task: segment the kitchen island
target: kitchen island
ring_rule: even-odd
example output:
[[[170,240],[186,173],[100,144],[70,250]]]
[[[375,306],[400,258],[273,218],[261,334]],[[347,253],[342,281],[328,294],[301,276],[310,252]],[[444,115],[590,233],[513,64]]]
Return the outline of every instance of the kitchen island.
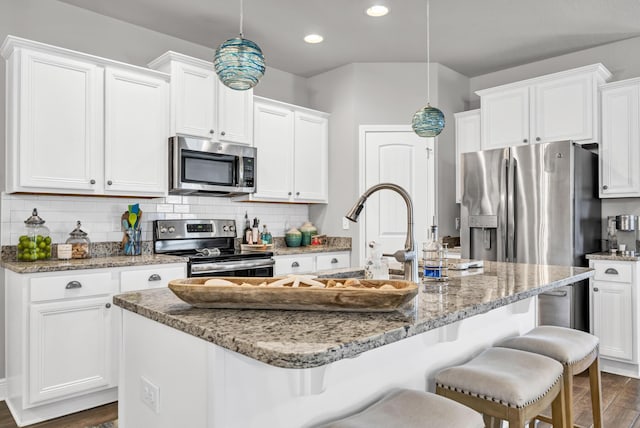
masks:
[[[444,293],[426,292],[422,286],[416,298],[398,312],[382,313],[196,309],[181,301],[167,288],[117,295],[113,302],[123,308],[123,336],[119,396],[120,427],[127,428],[143,426],[166,427],[180,426],[201,427],[306,427],[352,412],[367,405],[395,386],[433,390],[433,375],[442,368],[463,362],[501,338],[522,333],[532,328],[536,321],[536,294],[592,277],[593,271],[585,268],[486,262],[484,268],[473,271],[452,272]]]

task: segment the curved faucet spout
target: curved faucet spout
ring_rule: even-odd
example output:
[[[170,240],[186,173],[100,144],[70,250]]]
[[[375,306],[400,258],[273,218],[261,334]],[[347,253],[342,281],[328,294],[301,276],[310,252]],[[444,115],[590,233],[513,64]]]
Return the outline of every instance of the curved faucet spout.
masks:
[[[406,205],[407,215],[407,233],[404,250],[397,251],[393,255],[396,259],[404,264],[404,279],[417,283],[418,281],[418,269],[417,254],[414,236],[413,203],[410,196],[405,189],[398,185],[391,183],[381,183],[376,185],[372,186],[363,193],[358,200],[348,212],[345,217],[353,222],[357,222],[366,201],[372,194],[380,190],[386,189],[394,191],[402,197]]]

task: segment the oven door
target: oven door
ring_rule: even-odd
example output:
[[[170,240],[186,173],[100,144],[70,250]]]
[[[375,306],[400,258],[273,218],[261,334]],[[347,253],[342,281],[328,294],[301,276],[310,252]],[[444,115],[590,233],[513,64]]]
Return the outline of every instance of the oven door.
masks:
[[[189,277],[206,277],[213,276],[236,277],[273,277],[275,260],[270,259],[258,259],[214,262],[194,263],[190,263],[189,270]]]

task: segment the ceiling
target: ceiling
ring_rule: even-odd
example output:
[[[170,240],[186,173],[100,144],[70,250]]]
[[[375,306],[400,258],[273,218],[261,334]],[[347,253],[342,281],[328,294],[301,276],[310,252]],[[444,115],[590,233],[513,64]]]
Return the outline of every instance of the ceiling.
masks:
[[[470,77],[640,35],[640,0],[431,0],[431,61],[440,63]],[[311,76],[352,62],[426,62],[426,0],[244,0],[244,36],[260,45],[266,57],[267,65],[305,77]],[[239,32],[239,0],[60,0],[65,2],[134,24],[213,48]],[[391,11],[386,17],[370,18],[363,11],[373,3],[386,4]],[[325,36],[323,44],[311,45],[302,41],[303,35],[314,32]]]

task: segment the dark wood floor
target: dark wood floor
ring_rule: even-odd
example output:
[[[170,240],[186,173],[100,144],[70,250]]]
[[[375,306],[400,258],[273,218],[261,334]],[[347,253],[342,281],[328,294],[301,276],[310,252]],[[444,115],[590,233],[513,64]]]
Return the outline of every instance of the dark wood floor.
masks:
[[[97,425],[117,419],[118,408],[116,403],[109,404],[59,418],[28,426],[30,428],[84,428]],[[18,428],[4,401],[0,401],[0,428]]]
[[[604,425],[608,428],[640,428],[640,380],[610,374],[602,372],[602,388],[604,419]],[[107,405],[30,426],[28,428],[84,428],[117,419],[117,402]],[[592,427],[593,422],[591,413],[588,375],[584,373],[574,378],[575,423],[582,427]],[[0,428],[18,428],[3,400],[0,404]],[[537,428],[550,428],[549,424],[539,423]]]

